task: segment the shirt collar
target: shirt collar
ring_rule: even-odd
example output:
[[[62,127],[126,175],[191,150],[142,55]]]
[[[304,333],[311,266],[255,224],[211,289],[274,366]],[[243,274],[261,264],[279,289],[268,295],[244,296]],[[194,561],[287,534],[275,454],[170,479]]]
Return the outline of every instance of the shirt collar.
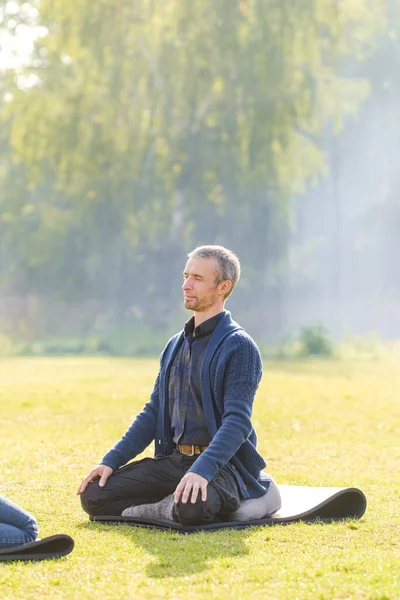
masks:
[[[194,327],[194,316],[185,323],[184,329],[184,333],[185,337],[192,336],[196,338],[203,337],[212,334],[219,322],[226,313],[226,311],[222,311],[222,312],[208,319],[196,327]]]

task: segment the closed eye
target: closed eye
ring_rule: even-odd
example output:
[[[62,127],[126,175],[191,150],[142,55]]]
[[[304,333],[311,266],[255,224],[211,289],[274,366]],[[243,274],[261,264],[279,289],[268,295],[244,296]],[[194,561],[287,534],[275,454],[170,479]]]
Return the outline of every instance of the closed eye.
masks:
[[[191,275],[192,278],[198,281],[200,281],[204,279],[203,276],[194,274],[195,275]],[[186,273],[183,274],[183,279],[185,280],[189,278],[189,275]]]

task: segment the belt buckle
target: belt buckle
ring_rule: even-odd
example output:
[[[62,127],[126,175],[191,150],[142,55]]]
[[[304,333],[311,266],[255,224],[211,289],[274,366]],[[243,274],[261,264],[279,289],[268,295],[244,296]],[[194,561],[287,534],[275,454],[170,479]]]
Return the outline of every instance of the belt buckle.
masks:
[[[191,454],[187,455],[192,457],[195,456],[195,445],[192,444],[191,446],[192,450]]]

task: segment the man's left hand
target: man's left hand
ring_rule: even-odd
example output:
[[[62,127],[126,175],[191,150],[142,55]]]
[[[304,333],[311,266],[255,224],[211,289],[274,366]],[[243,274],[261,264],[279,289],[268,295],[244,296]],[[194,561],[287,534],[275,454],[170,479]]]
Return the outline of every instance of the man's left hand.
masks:
[[[201,491],[201,497],[202,501],[206,501],[207,497],[207,490],[208,480],[197,474],[192,472],[187,472],[179,483],[174,493],[174,499],[175,503],[179,503],[180,497],[183,504],[186,504],[191,494],[191,503],[195,503],[197,499],[199,491]]]

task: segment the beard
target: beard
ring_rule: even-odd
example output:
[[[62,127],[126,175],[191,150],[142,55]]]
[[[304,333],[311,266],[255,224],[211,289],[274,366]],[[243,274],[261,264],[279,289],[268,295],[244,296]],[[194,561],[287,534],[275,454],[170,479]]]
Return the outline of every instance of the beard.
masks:
[[[198,312],[202,312],[205,311],[214,305],[216,301],[216,293],[212,292],[200,299],[198,298],[194,298],[184,299],[184,305],[186,309]]]

